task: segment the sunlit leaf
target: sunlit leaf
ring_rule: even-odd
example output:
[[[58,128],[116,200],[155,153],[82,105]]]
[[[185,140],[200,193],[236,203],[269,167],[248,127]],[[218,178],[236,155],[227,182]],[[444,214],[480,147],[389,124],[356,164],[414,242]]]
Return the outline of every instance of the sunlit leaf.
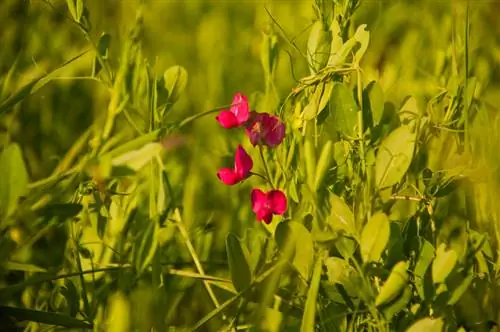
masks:
[[[173,103],[178,100],[179,97],[186,87],[188,80],[188,74],[185,68],[178,66],[173,66],[166,70],[165,74],[164,72],[165,87],[168,93],[169,102]]]
[[[436,251],[436,257],[432,265],[432,278],[434,283],[439,283],[444,282],[447,277],[451,272],[455,266],[457,262],[458,257],[456,252],[452,249],[447,249],[445,244],[441,244]]]
[[[424,318],[419,320],[409,327],[406,331],[407,332],[420,332],[424,331],[429,332],[439,332],[443,331],[444,324],[441,318]]]
[[[412,133],[409,127],[405,126],[401,126],[389,134],[389,136],[382,142],[376,157],[375,180],[378,188],[384,188],[389,187],[399,182],[403,177],[407,171],[411,163],[415,146],[416,134]]]
[[[356,132],[357,122],[357,114],[358,108],[351,91],[348,87],[341,83],[335,83],[333,86],[330,99],[330,111],[332,116],[333,116],[336,128],[342,135],[349,137],[353,137],[357,136]]]
[[[379,306],[384,304],[390,302],[397,297],[406,285],[409,279],[408,271],[409,263],[404,261],[396,264],[393,268],[389,276],[381,288],[379,293],[376,298],[375,305]]]
[[[425,277],[426,273],[434,258],[434,248],[427,240],[422,240],[422,244],[420,250],[419,256],[414,270],[415,280],[415,284],[417,291],[422,299],[425,299],[424,285]]]
[[[391,321],[395,315],[396,315],[404,309],[405,309],[408,304],[411,300],[412,296],[412,289],[410,286],[406,286],[400,296],[396,298],[393,302],[394,303],[389,304],[386,308],[382,309],[383,314],[385,318],[389,321]]]
[[[21,150],[18,144],[13,143],[4,148],[0,155],[0,219],[3,219],[14,212],[18,203],[19,198],[27,192],[28,176],[25,164],[23,159]]]
[[[107,321],[108,331],[126,332],[130,330],[130,314],[131,306],[129,301],[127,297],[121,292],[117,292],[110,296],[108,302],[108,306],[107,313],[108,311]]]
[[[361,252],[364,262],[374,261],[377,262],[380,258],[388,243],[390,234],[390,224],[386,214],[379,212],[371,217],[363,229],[361,237]]]
[[[340,229],[345,231],[349,234],[355,234],[356,232],[355,222],[354,215],[352,211],[346,203],[337,195],[331,194],[330,197],[331,209],[331,213],[328,219],[329,224],[335,231]]]
[[[308,230],[301,224],[297,222],[291,221],[289,222],[281,222],[276,228],[275,235],[275,239],[281,251],[289,257],[293,265],[306,280],[308,280],[310,274],[314,256],[314,251],[312,237]]]
[[[307,299],[306,302],[300,331],[302,332],[315,331],[315,319],[316,313],[317,299],[321,277],[322,267],[323,263],[321,257],[316,260],[312,277],[307,295]]]

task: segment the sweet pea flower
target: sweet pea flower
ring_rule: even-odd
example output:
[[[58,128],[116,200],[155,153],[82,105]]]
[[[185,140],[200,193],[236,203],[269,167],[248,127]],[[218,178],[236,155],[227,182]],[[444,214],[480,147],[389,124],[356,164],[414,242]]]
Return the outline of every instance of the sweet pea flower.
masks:
[[[287,200],[285,195],[282,191],[278,190],[272,190],[266,193],[258,189],[253,189],[251,194],[252,208],[253,211],[256,215],[258,221],[263,221],[268,225],[271,221],[274,214],[283,215],[287,208]]]
[[[278,117],[265,113],[251,112],[250,119],[246,127],[246,133],[249,138],[251,143],[253,146],[260,145],[266,145],[271,148],[277,146],[283,141],[285,134],[285,125]]]
[[[242,181],[250,176],[250,172],[253,166],[253,162],[251,158],[243,148],[243,147],[239,144],[235,154],[235,161],[233,169],[227,168],[223,168],[218,171],[217,176],[224,184],[229,185],[233,185]]]
[[[248,100],[246,96],[240,93],[236,93],[233,98],[232,105],[229,110],[222,110],[220,114],[216,118],[222,127],[227,128],[233,128],[240,127],[248,121],[249,117],[249,107]]]

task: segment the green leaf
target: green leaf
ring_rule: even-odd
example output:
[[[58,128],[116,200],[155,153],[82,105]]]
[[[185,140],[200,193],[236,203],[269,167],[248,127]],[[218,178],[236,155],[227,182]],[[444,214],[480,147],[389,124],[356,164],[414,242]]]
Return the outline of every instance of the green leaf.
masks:
[[[73,328],[92,329],[93,327],[92,323],[80,320],[64,315],[56,313],[29,309],[19,308],[7,306],[0,306],[0,312],[3,316],[12,317],[19,321],[31,321],[46,324],[62,326],[66,328]]]
[[[315,179],[314,184],[314,191],[318,191],[329,168],[332,163],[333,159],[333,142],[330,140],[328,140],[323,147],[318,161],[316,167]]]
[[[386,307],[382,309],[383,314],[385,318],[387,321],[391,321],[393,317],[406,308],[412,297],[412,289],[410,286],[406,286],[403,291],[401,295],[390,304]]]
[[[432,278],[434,283],[443,283],[450,273],[451,273],[457,262],[458,257],[456,252],[452,249],[447,250],[445,245],[443,242],[437,249],[436,253],[436,257],[432,265]]]
[[[365,263],[371,261],[378,262],[389,240],[390,234],[390,223],[386,214],[379,212],[373,215],[363,229],[361,237],[361,253]]]
[[[407,284],[409,279],[408,272],[409,262],[403,261],[396,264],[393,268],[389,276],[381,288],[379,293],[376,298],[375,305],[379,306],[390,302],[396,298]]]
[[[89,51],[84,51],[64,63],[60,66],[47,73],[35,78],[21,88],[16,92],[0,103],[0,115],[7,111],[29,95],[34,93],[50,81],[50,76],[54,74],[54,72],[68,65],[81,57]]]
[[[164,150],[163,146],[159,143],[147,143],[140,148],[123,154],[112,159],[111,164],[115,167],[119,166],[123,166],[127,167],[132,170],[137,171],[143,168],[147,164],[155,157],[159,155]],[[104,156],[100,158],[103,159],[109,156]]]
[[[384,111],[384,94],[382,89],[380,85],[375,81],[371,81],[365,89],[365,94],[368,99],[368,104],[371,115],[373,126],[377,126],[381,121],[383,117]]]
[[[448,301],[447,304],[452,306],[456,304],[458,302],[468,289],[474,279],[474,275],[471,273],[464,278],[461,281],[457,281],[461,278],[460,276],[456,276],[456,278],[449,278],[454,280],[450,280],[448,289],[452,289],[451,294],[451,296]],[[452,286],[456,286],[457,287],[452,287]]]
[[[278,38],[275,34],[263,32],[262,35],[262,39],[260,53],[260,58],[262,67],[266,76],[266,77],[270,77],[271,73],[273,73],[275,68],[277,64],[278,46]]]
[[[409,125],[418,117],[420,113],[418,108],[417,101],[413,96],[406,98],[404,103],[399,112],[399,114],[400,122],[404,125]]]
[[[312,141],[312,139],[308,138],[307,137],[304,143],[304,158],[306,169],[307,179],[307,183],[310,189],[313,190],[314,186],[316,166],[316,155],[314,145]]]
[[[429,317],[421,319],[409,327],[406,331],[407,332],[423,332],[421,331],[430,332],[439,332],[443,331],[443,328],[444,324],[441,318],[432,318]]]
[[[35,209],[35,213],[48,219],[57,218],[59,222],[63,222],[78,215],[83,207],[81,204],[73,203],[66,203],[64,204],[50,204],[36,210]]]
[[[317,20],[313,25],[311,29],[307,45],[307,55],[310,71],[313,74],[325,66],[327,61],[329,57],[330,46],[331,40],[331,32],[324,29],[323,23],[321,20]]]
[[[248,262],[249,260],[249,253],[247,248],[240,241],[236,236],[232,234],[228,234],[226,238],[226,246],[228,261],[229,268],[234,287],[238,292],[242,291],[246,288],[251,284],[252,277],[252,273]]]
[[[330,197],[331,209],[331,213],[328,219],[328,221],[333,230],[343,230],[350,234],[355,234],[356,232],[355,222],[354,215],[352,211],[346,203],[337,195],[331,194]]]
[[[407,171],[411,163],[413,157],[413,153],[415,148],[416,134],[411,132],[410,128],[407,126],[401,126],[390,133],[388,137],[381,143],[376,159],[375,171],[377,187],[380,189],[392,186],[400,181]]]
[[[323,263],[321,258],[317,258],[314,269],[307,296],[304,312],[302,319],[301,327],[300,331],[304,332],[315,331],[315,320],[316,312],[317,298],[321,277],[322,267]]]
[[[151,262],[154,256],[158,246],[158,238],[157,236],[159,227],[157,222],[153,221],[149,221],[149,225],[147,227],[137,239],[135,244],[134,253],[134,263],[135,267],[139,274],[146,270]]]
[[[168,93],[169,102],[173,103],[178,100],[179,97],[186,87],[187,86],[188,76],[186,69],[180,66],[173,66],[166,70],[165,74],[164,72],[165,87]]]
[[[109,49],[111,41],[111,35],[108,33],[102,33],[102,34],[99,39],[97,46],[97,53],[98,51],[100,57],[105,60],[108,58]],[[101,64],[97,58],[96,56],[93,61],[93,68],[92,70],[93,76],[97,76],[101,70],[102,68]]]
[[[80,296],[77,289],[74,284],[70,279],[66,279],[65,282],[65,286],[62,287],[61,292],[61,293],[65,298],[68,304],[69,309],[69,313],[71,317],[75,317],[79,310],[80,302]]]
[[[370,38],[370,32],[365,30],[367,25],[363,24],[358,27],[353,37],[357,42],[361,44],[360,48],[356,51],[355,56],[355,60],[358,64],[360,62],[368,47],[369,42]]]
[[[308,230],[302,224],[292,221],[287,222],[282,222],[277,225],[275,232],[275,240],[281,252],[291,261],[293,266],[297,269],[304,279],[308,280],[310,274],[314,256],[314,251],[312,237]]]
[[[415,280],[415,284],[417,291],[422,299],[425,299],[424,285],[425,277],[426,273],[434,258],[434,247],[427,241],[423,238],[418,259],[414,270]]]
[[[28,178],[28,174],[22,156],[21,150],[18,144],[12,143],[5,148],[0,155],[0,219],[5,220],[5,218],[14,212],[18,203],[19,198],[27,192]]]
[[[336,257],[329,257],[325,259],[324,264],[327,269],[327,278],[330,283],[338,283],[342,284],[345,279],[346,271],[350,270],[350,267],[346,260]]]
[[[8,261],[6,264],[6,269],[10,271],[21,271],[33,273],[36,272],[43,272],[41,273],[47,272],[47,270],[43,268],[33,264],[23,263],[14,262]]]
[[[357,123],[357,115],[358,107],[353,97],[351,90],[345,85],[341,83],[335,83],[333,86],[330,99],[330,111],[333,117],[336,128],[342,135],[349,137],[356,137],[357,135],[356,131]]]
[[[66,3],[68,7],[68,9],[71,15],[74,20],[75,21],[79,23],[83,12],[83,0],[66,0]]]

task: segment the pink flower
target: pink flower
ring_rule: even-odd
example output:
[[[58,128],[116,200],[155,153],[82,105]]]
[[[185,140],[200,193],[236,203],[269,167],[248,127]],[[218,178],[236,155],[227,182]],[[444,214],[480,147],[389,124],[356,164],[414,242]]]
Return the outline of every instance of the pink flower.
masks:
[[[254,146],[263,144],[272,148],[278,145],[283,141],[285,134],[285,125],[278,117],[265,113],[251,112],[250,119],[246,127],[246,133],[249,138],[252,145]]]
[[[256,215],[258,221],[263,221],[268,225],[271,221],[274,214],[283,215],[287,208],[287,200],[285,195],[282,191],[278,190],[272,190],[266,193],[265,193],[259,189],[253,189],[251,194],[252,208]]]
[[[249,117],[249,106],[247,97],[240,93],[236,93],[233,98],[232,105],[229,110],[223,110],[215,119],[225,128],[231,128],[240,127],[248,121]]]
[[[229,185],[233,185],[242,181],[250,176],[250,171],[253,166],[253,162],[251,158],[239,144],[235,154],[235,161],[233,169],[227,168],[223,168],[218,171],[217,176],[224,184]]]

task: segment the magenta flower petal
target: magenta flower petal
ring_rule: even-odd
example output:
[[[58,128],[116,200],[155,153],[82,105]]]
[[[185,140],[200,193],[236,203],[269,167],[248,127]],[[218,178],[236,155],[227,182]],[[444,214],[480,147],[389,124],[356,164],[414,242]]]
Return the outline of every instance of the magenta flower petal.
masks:
[[[276,190],[272,190],[266,194],[259,189],[253,189],[251,195],[252,209],[256,216],[258,221],[263,221],[268,224],[272,221],[273,214],[283,215],[287,208],[287,201],[286,197],[282,191]]]
[[[237,118],[235,116],[232,112],[225,110],[223,110],[216,118],[216,120],[220,123],[222,127],[227,128],[233,128],[238,126]]]
[[[243,148],[240,144],[238,147],[235,154],[235,161],[234,170],[237,175],[242,179],[244,179],[248,177],[253,166],[253,162],[251,158]]]
[[[251,193],[252,209],[253,211],[256,215],[258,220],[264,220],[267,216],[271,214],[272,216],[272,213],[269,207],[267,195],[259,189],[253,189]]]
[[[282,191],[278,190],[273,190],[268,193],[268,199],[270,203],[270,205],[274,214],[282,215],[287,209],[287,200],[285,195]]]
[[[249,106],[247,97],[240,93],[236,93],[233,98],[232,107],[231,105],[230,112],[234,114],[234,115],[237,120],[238,125],[241,125],[245,123],[249,118],[250,113],[249,110]]]
[[[237,183],[241,180],[239,176],[234,171],[234,170],[227,168],[222,168],[217,172],[217,176],[224,184],[229,185],[233,185]]]

